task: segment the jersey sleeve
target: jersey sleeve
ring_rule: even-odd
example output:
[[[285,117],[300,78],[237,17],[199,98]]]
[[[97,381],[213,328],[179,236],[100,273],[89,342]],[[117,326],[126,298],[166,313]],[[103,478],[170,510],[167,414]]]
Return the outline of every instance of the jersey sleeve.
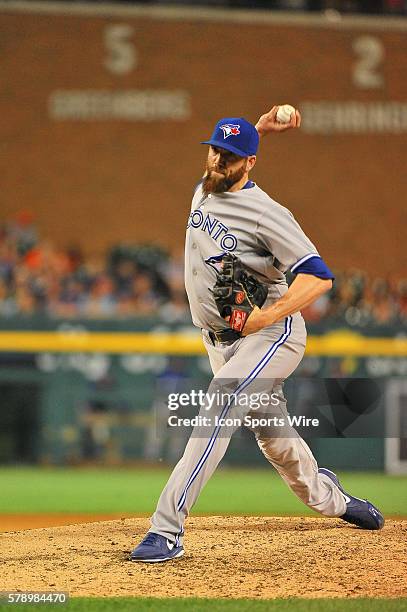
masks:
[[[276,203],[271,202],[258,220],[256,231],[259,242],[274,258],[274,266],[285,273],[289,269],[296,273],[300,272],[301,265],[312,258],[320,257],[318,252],[315,246],[306,235],[290,211]]]
[[[321,257],[314,255],[310,256],[305,256],[304,261],[300,259],[295,265],[291,267],[291,272],[295,274],[307,274],[312,275],[318,277],[322,279],[327,279],[334,280],[335,278],[334,274],[329,268]]]

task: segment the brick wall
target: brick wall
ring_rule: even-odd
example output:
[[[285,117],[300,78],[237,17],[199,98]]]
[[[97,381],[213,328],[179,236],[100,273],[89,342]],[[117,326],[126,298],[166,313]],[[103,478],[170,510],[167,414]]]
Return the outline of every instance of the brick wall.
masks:
[[[362,111],[374,103],[407,102],[407,43],[405,31],[361,28],[331,28],[224,21],[171,20],[143,17],[90,17],[0,13],[2,70],[0,106],[1,142],[1,219],[23,208],[34,211],[43,234],[60,244],[81,243],[88,253],[97,253],[116,242],[158,241],[170,248],[182,244],[193,186],[201,175],[207,149],[198,142],[210,135],[214,122],[222,116],[244,116],[253,121],[273,103],[286,102],[307,108],[310,102],[363,103]],[[402,233],[407,224],[405,214],[407,113],[383,128],[373,119],[373,127],[359,130],[357,118],[350,131],[343,127],[314,132],[311,115],[304,116],[304,130],[271,136],[262,143],[253,177],[273,197],[290,208],[332,267],[360,267],[377,274],[402,273],[406,265],[406,249],[402,247]],[[124,118],[123,101],[111,101],[129,91],[142,98],[138,118]],[[81,119],[67,117],[75,104],[70,98],[68,114],[64,116],[67,92],[79,92]],[[180,96],[185,104],[178,116],[166,108],[161,96]],[[100,103],[102,93],[108,101]]]

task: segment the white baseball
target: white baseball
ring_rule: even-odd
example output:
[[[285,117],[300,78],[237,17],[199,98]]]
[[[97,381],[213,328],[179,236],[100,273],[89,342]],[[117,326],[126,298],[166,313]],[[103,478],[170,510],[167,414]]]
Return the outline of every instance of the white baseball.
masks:
[[[290,122],[292,113],[295,113],[295,108],[288,104],[284,104],[286,105],[279,106],[276,116],[278,122],[283,123],[288,123]]]

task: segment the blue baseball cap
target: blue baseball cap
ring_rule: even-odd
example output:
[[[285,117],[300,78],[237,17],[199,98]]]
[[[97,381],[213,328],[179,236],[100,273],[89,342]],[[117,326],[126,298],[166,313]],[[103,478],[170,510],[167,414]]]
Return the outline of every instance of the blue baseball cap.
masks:
[[[259,143],[259,136],[256,127],[243,118],[223,118],[217,123],[210,139],[200,143],[210,145],[228,150],[242,157],[247,157],[256,154]]]

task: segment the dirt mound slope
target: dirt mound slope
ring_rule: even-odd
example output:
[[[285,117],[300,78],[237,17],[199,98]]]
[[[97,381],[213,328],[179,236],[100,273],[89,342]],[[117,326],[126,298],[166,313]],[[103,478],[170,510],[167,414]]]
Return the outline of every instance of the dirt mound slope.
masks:
[[[193,517],[188,520],[185,542],[186,554],[182,559],[162,564],[142,564],[128,561],[129,551],[144,535],[149,525],[148,518],[127,519],[4,533],[0,534],[2,590],[68,591],[71,596],[148,596],[165,597],[186,596],[232,598],[327,597],[407,597],[407,521],[389,520],[381,532],[362,531],[336,519],[276,517],[231,517]]]

